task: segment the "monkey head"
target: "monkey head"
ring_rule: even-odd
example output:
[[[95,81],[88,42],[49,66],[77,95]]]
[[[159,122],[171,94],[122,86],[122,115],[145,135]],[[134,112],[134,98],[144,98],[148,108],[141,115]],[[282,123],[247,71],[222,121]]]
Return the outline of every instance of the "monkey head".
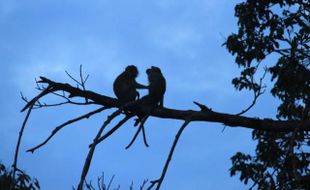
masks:
[[[113,90],[118,99],[122,102],[125,103],[136,100],[137,97],[139,100],[139,94],[137,90],[138,89],[147,89],[147,86],[145,86],[136,82],[136,80],[135,80],[138,75],[138,71],[137,67],[133,65],[130,65],[126,67],[125,71],[122,72],[115,80],[113,84]]]
[[[136,78],[138,75],[138,70],[136,66],[134,65],[130,65],[126,67],[125,72],[129,74],[131,76],[129,77]]]
[[[156,73],[161,74],[161,72],[160,68],[154,66],[150,66],[152,67],[146,70],[147,75],[149,75],[153,73]]]

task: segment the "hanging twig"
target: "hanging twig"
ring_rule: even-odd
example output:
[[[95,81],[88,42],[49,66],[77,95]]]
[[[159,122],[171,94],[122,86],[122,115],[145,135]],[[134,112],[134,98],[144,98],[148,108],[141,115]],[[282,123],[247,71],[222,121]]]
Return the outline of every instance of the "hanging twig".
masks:
[[[146,147],[150,147],[149,146],[147,142],[147,139],[144,125],[149,116],[151,115],[153,111],[156,107],[155,105],[154,108],[153,106],[149,112],[148,110],[148,112],[142,119],[138,118],[135,123],[135,126],[139,124],[139,120],[140,122],[140,124],[138,129],[135,134],[133,138],[130,142],[125,148],[126,149],[130,148],[135,141],[141,130],[142,130],[143,140],[144,143]]]
[[[147,189],[147,190],[151,190],[157,183],[156,190],[159,190],[164,179],[169,166],[171,160],[176,146],[182,133],[185,128],[190,122],[191,120],[189,119],[185,121],[177,133],[175,137],[175,139],[171,148],[168,156],[164,167],[160,178],[156,180],[150,182],[151,184]]]
[[[142,130],[143,138],[144,143],[146,147],[150,147],[149,146],[147,142],[145,131],[144,124],[149,116],[148,115],[144,117],[141,122],[134,136],[130,142],[125,148],[126,149],[130,148],[135,141],[137,137],[141,130]]]
[[[47,143],[59,130],[68,125],[83,119],[87,118],[87,119],[91,116],[100,112],[108,108],[109,107],[103,107],[98,109],[83,115],[73,119],[69,120],[66,122],[56,127],[52,132],[47,138],[47,139],[40,144],[36,146],[33,148],[27,150],[27,152],[35,153],[34,152],[35,150],[41,147]]]

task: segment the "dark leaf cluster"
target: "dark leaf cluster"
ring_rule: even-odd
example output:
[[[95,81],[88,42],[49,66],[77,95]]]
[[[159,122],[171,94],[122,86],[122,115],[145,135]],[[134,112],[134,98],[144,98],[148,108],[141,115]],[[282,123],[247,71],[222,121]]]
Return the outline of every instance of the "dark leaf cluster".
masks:
[[[247,90],[258,91],[260,86],[255,80],[257,74],[259,69],[263,65],[271,80],[268,84],[274,84],[271,88],[271,94],[280,100],[280,104],[278,110],[277,118],[298,121],[305,121],[310,119],[310,8],[310,3],[306,0],[248,0],[235,6],[235,15],[238,19],[239,31],[229,36],[224,44],[230,53],[235,56],[235,62],[242,70],[239,77],[234,78],[232,82],[237,90]],[[309,142],[310,136],[308,131],[300,131],[297,126],[296,131],[287,133],[277,132],[270,132],[254,130],[252,138],[257,141],[255,156],[248,155],[240,152],[231,158],[232,162],[231,175],[240,174],[240,180],[247,184],[250,180],[252,184],[251,188],[258,187],[258,189],[306,189],[310,187],[305,184],[302,179],[310,175],[310,165]],[[270,54],[274,54],[277,60],[273,63],[269,62],[263,62]]]
[[[0,189],[3,190],[38,190],[41,188],[37,179],[32,179],[29,175],[24,172],[20,170],[17,170],[16,173],[16,178],[14,179],[12,174],[12,170],[7,169],[4,165],[0,163]]]
[[[305,137],[304,131],[297,133],[294,142],[290,137],[290,133],[267,132],[255,130],[254,129],[252,138],[258,142],[256,149],[256,155],[254,156],[249,155],[239,152],[231,158],[233,166],[230,170],[232,176],[240,172],[240,180],[247,184],[250,179],[252,187],[256,186],[260,189],[305,189],[309,188],[309,184],[302,181],[302,176],[308,176],[310,171],[309,165],[310,163],[310,153],[303,151],[303,147],[309,146],[309,139],[307,143],[299,141]]]

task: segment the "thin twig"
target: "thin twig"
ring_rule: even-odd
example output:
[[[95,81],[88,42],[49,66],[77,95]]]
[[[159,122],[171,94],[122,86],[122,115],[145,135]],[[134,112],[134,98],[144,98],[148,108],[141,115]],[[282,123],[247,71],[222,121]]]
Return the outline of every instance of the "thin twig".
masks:
[[[26,151],[29,152],[34,153],[35,150],[41,147],[47,143],[56,133],[64,127],[68,125],[83,119],[87,118],[87,119],[91,116],[100,112],[108,108],[109,107],[104,107],[100,108],[91,112],[85,114],[76,118],[69,120],[62,124],[56,127],[47,138],[47,139],[40,144],[34,147]]]
[[[181,135],[186,126],[190,123],[190,119],[187,120],[186,120],[178,131],[175,137],[175,139],[171,148],[168,156],[164,167],[160,178],[156,180],[150,182],[151,184],[147,189],[147,190],[151,190],[152,187],[157,183],[156,190],[159,190],[164,179],[169,166],[171,160],[175,149]]]
[[[150,115],[156,107],[155,106],[142,118],[141,122],[139,117],[137,121],[136,120],[135,127],[139,122],[140,120],[140,124],[139,127],[130,143],[124,148],[126,149],[130,148],[135,141],[137,137],[141,130],[142,130],[143,140],[144,143],[146,147],[149,147],[149,145],[148,145],[146,136],[145,129],[144,125],[146,121]]]
[[[113,175],[110,180],[107,187],[107,190],[109,190],[113,181],[115,177],[115,175]]]
[[[32,108],[33,106],[39,99],[53,91],[53,87],[49,86],[45,89],[38,95],[26,104],[26,106],[20,111],[22,112],[24,111],[31,106]]]
[[[147,147],[149,147],[148,142],[147,144],[147,139],[144,125],[143,123],[142,129],[142,133],[144,145]]]
[[[62,93],[64,94],[60,94],[56,92],[51,92],[53,95],[58,96],[66,100],[68,100],[62,104],[66,104],[67,102],[67,104],[82,105],[88,105],[95,104],[93,101],[89,102],[91,101],[79,102],[72,101],[68,96],[67,98],[64,92]],[[86,100],[86,97],[85,98]]]
[[[260,81],[258,85],[258,89],[252,88],[253,89],[253,93],[254,97],[252,102],[247,108],[236,114],[234,115],[239,116],[240,116],[244,114],[250,110],[256,103],[259,97],[263,94],[264,94],[266,86],[262,84],[263,80],[265,77],[268,70],[265,66],[264,71],[264,72],[261,78],[260,77]],[[251,80],[251,84],[254,86],[255,81],[252,75]],[[226,128],[226,126],[224,126],[222,130],[223,133]]]
[[[89,76],[90,75],[87,76],[85,80],[84,80],[82,68],[82,65],[80,65],[80,81],[83,91],[87,91],[86,90],[85,84]],[[88,100],[87,97],[85,97],[85,101],[87,104]]]
[[[79,81],[72,76],[66,71],[64,72],[75,82],[79,85],[81,86],[83,85],[79,82],[81,81]]]
[[[143,190],[144,186],[147,184],[148,180],[147,178],[145,181],[144,179],[142,185],[140,185],[140,190]]]
[[[132,115],[126,115],[122,120],[109,131],[104,135],[99,138],[95,143],[96,143],[96,145],[103,141],[104,140],[111,135],[117,130],[125,123],[131,118],[134,116]],[[90,149],[91,147],[93,144],[93,143],[89,145]]]
[[[94,142],[97,142],[101,135],[104,130],[109,123],[116,117],[121,114],[122,110],[123,109],[118,109],[118,110],[112,113],[103,124],[99,130],[96,136],[93,141],[93,143],[89,151],[83,167],[83,169],[79,183],[78,188],[78,190],[82,190],[83,188],[84,182],[89,169],[94,152],[97,144]]]
[[[102,190],[102,188],[100,184],[100,179],[101,181],[102,177],[98,177],[97,180],[97,185],[99,190]]]
[[[130,142],[125,148],[126,149],[130,148],[135,141],[141,130],[142,130],[144,143],[146,147],[150,147],[149,146],[146,139],[144,128],[144,124],[146,121],[148,117],[148,115],[144,117],[141,122],[138,129],[135,134],[131,141]]]
[[[254,95],[254,97],[252,103],[247,108],[236,114],[238,116],[242,115],[248,111],[256,104],[258,97],[264,93],[265,91],[265,86],[262,85],[263,80],[265,77],[267,72],[267,68],[264,69],[264,73],[263,75],[260,79],[259,85],[257,86],[259,86],[258,90],[253,89]],[[253,76],[251,80],[253,84],[254,81]]]
[[[12,165],[13,170],[12,174],[12,178],[15,179],[16,169],[17,171],[17,165],[19,150],[20,146],[23,133],[24,129],[29,118],[30,114],[32,110],[33,104],[32,104],[28,107],[28,111],[22,125],[21,129],[20,129],[17,143],[15,151],[14,161]],[[13,183],[10,187],[11,190],[12,188]]]

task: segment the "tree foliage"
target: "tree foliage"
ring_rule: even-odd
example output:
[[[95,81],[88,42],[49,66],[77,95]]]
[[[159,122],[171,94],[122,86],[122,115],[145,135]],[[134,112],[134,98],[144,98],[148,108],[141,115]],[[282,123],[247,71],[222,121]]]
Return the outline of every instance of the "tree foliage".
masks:
[[[31,179],[31,177],[23,171],[19,170],[16,171],[16,177],[14,178],[12,174],[14,172],[11,170],[7,169],[4,165],[0,163],[0,189],[3,190],[38,190],[41,188],[37,179]]]
[[[310,119],[310,35],[310,3],[306,0],[248,0],[235,6],[235,15],[238,19],[239,30],[228,37],[225,44],[229,52],[236,56],[235,60],[237,65],[242,68],[240,76],[232,80],[233,85],[239,90],[247,89],[256,92],[261,91],[263,87],[260,83],[255,80],[261,68],[271,76],[271,94],[276,98],[280,100],[280,104],[277,109],[278,113],[276,117],[279,119],[285,119],[289,121],[306,121]],[[310,140],[309,131],[301,131],[297,125],[296,130],[289,132],[270,132],[258,130],[253,130],[252,135],[252,139],[257,141],[255,155],[249,155],[239,152],[231,158],[232,162],[231,175],[240,174],[240,180],[247,184],[250,180],[253,184],[252,187],[256,186],[260,189],[302,189],[309,188],[309,182],[305,180],[310,177],[309,171],[310,155],[309,150]],[[270,54],[275,54],[278,60],[273,64],[263,62]]]

